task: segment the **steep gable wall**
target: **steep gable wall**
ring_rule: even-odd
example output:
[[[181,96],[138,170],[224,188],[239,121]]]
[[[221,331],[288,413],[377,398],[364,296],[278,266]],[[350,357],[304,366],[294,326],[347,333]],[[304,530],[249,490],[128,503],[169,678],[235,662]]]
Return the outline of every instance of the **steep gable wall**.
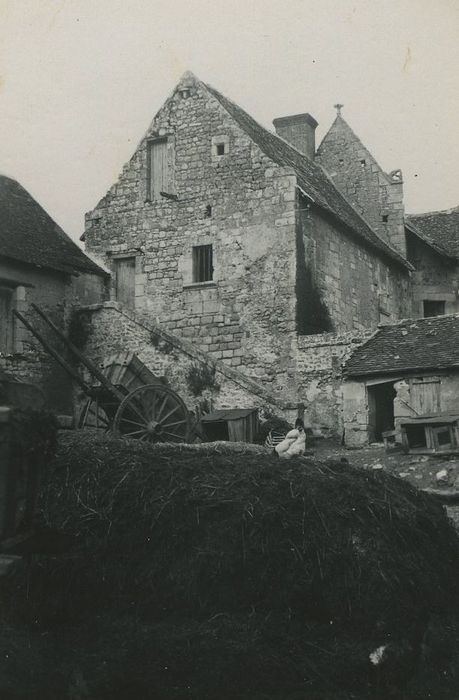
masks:
[[[279,166],[264,155],[199,81],[184,81],[161,109],[118,181],[92,212],[87,215],[85,237],[87,249],[98,254],[114,269],[117,255],[132,254],[136,259],[135,277],[136,281],[135,309],[147,312],[165,328],[197,344],[200,349],[273,385],[273,390],[281,391],[293,383],[290,350],[295,331],[295,175],[290,168]],[[153,137],[167,137],[170,174],[169,191],[176,199],[161,198],[148,202],[148,142]],[[192,284],[192,247],[213,245],[214,277],[212,282]],[[216,154],[217,142],[227,143],[228,152],[221,157]]]
[[[388,175],[383,171],[372,155],[350,128],[342,117],[338,116],[321,143],[316,155],[316,160],[325,169],[337,188],[343,193],[378,235],[404,256],[406,255],[404,225],[403,185],[401,171],[397,169]]]

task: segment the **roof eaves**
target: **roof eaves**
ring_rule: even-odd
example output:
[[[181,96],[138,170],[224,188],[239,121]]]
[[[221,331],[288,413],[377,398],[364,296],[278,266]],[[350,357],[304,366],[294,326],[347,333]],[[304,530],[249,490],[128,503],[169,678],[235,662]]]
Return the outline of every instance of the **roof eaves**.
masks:
[[[343,375],[347,377],[351,377],[355,378],[359,377],[376,376],[388,375],[412,372],[439,371],[456,368],[459,368],[459,362],[451,362],[451,363],[424,365],[417,366],[413,365],[400,366],[388,368],[365,370],[352,370],[352,368],[349,370],[343,369]]]

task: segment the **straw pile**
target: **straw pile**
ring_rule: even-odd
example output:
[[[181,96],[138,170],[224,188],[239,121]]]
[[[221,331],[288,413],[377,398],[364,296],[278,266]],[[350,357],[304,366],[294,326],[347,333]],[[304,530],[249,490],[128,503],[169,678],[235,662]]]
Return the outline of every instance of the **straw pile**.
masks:
[[[193,669],[211,658],[214,669],[208,677],[233,684],[232,698],[238,697],[236,685],[245,682],[253,698],[261,688],[280,686],[285,698],[290,685],[300,691],[314,681],[317,694],[331,683],[360,683],[369,669],[368,655],[374,647],[396,638],[416,652],[432,614],[443,614],[456,604],[459,554],[458,539],[441,506],[407,484],[382,473],[368,472],[340,463],[320,463],[302,458],[285,464],[261,449],[220,443],[200,446],[168,445],[149,446],[139,442],[101,438],[90,433],[62,434],[57,455],[49,470],[41,499],[41,516],[45,525],[67,531],[75,540],[66,555],[34,567],[28,581],[30,615],[38,615],[42,621],[74,624],[97,614],[134,614],[161,627],[170,619],[181,620],[171,637],[154,642],[180,666],[193,657]],[[177,632],[184,620],[192,620],[185,633]]]

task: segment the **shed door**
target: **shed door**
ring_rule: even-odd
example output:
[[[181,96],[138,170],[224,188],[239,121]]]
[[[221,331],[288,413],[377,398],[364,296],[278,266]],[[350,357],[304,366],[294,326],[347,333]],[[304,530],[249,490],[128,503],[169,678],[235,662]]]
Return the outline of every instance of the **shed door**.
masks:
[[[134,308],[135,304],[135,257],[130,258],[124,258],[115,261],[116,295],[116,299],[129,307]]]
[[[428,378],[424,379],[415,379],[411,380],[410,393],[412,407],[418,415],[429,415],[439,413],[441,409],[440,394],[441,382],[439,378]]]

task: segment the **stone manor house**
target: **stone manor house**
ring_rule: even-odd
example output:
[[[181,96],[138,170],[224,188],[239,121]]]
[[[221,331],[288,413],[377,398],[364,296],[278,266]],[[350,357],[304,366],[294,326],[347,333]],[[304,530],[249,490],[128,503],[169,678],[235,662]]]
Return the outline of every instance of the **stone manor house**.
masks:
[[[404,213],[402,171],[384,172],[339,113],[317,150],[315,142],[316,120],[308,113],[274,119],[275,134],[261,126],[235,103],[187,72],[155,117],[118,180],[87,216],[83,239],[88,254],[97,259],[111,272],[109,296],[81,308],[81,316],[90,331],[86,352],[99,361],[118,349],[132,349],[153,371],[165,374],[191,407],[204,398],[215,408],[258,407],[293,418],[299,405],[305,405],[305,420],[324,433],[345,434],[349,443],[372,439],[366,394],[356,403],[355,392],[346,406],[342,363],[383,324],[396,324],[401,319],[452,314],[457,311],[459,260],[458,210],[408,217]],[[190,367],[207,367],[215,376],[197,397],[187,384]]]

